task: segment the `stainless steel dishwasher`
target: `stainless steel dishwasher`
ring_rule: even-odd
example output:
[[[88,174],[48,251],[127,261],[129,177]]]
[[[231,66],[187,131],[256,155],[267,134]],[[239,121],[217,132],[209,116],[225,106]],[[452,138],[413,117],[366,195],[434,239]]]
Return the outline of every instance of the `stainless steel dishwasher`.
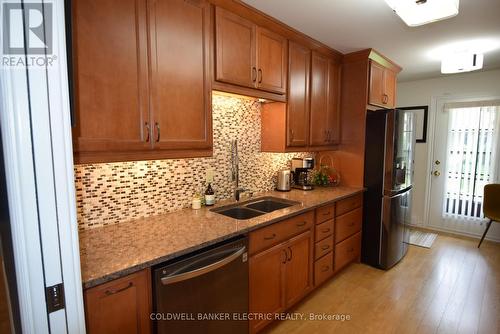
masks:
[[[248,321],[244,319],[248,311],[248,281],[247,238],[241,238],[226,242],[187,256],[177,261],[160,265],[154,269],[153,277],[154,293],[154,312],[152,316],[155,332],[161,334],[183,333],[215,333],[219,334],[228,333],[234,334],[248,333]]]

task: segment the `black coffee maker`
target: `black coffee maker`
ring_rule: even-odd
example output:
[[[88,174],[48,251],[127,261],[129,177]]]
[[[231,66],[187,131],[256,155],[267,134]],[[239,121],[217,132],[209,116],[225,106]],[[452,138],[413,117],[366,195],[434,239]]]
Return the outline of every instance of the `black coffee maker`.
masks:
[[[291,169],[293,178],[292,187],[293,188],[304,190],[313,190],[313,185],[309,181],[309,173],[314,167],[314,158],[293,158],[291,161]]]

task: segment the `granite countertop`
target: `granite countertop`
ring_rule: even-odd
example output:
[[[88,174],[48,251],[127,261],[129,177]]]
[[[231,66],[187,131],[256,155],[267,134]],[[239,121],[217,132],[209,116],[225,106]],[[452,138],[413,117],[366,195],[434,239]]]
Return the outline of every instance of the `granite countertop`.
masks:
[[[319,188],[312,191],[293,190],[289,192],[280,192],[274,191],[257,194],[253,197],[272,196],[300,202],[299,204],[246,220],[238,220],[212,212],[207,207],[199,210],[185,209],[167,214],[138,219],[133,221],[81,231],[79,235],[80,243],[80,257],[82,273],[82,280],[84,288],[89,288],[188,253],[230,238],[273,223],[282,219],[296,215],[322,205],[342,199],[363,191],[363,188],[334,187],[336,188]],[[221,206],[234,203],[233,201],[222,201],[215,206]]]

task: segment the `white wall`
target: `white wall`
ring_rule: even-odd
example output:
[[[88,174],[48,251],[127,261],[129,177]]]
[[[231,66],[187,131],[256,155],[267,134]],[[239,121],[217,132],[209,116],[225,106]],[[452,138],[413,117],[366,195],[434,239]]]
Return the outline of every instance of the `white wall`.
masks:
[[[435,108],[432,104],[432,100],[441,97],[451,98],[455,97],[459,98],[464,97],[500,97],[500,70],[450,75],[430,79],[398,83],[397,90],[397,106],[401,107],[425,105],[429,105],[429,121],[432,123],[436,112]],[[415,176],[412,215],[412,220],[414,224],[424,226],[426,225],[426,200],[427,177],[431,171],[428,169],[429,163],[428,154],[431,147],[429,142],[432,138],[433,134],[428,132],[427,137],[427,143],[416,143],[416,155]],[[493,224],[488,234],[495,239],[500,239],[500,224]],[[433,124],[428,123],[428,131],[434,128]]]

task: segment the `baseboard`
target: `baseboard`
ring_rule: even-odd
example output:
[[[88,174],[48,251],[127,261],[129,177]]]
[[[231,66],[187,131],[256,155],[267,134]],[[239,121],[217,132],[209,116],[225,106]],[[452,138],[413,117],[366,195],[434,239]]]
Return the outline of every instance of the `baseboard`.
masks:
[[[411,227],[422,230],[427,231],[438,232],[441,234],[447,234],[451,236],[457,236],[464,237],[470,239],[478,240],[480,239],[482,235],[472,234],[473,233],[462,232],[454,230],[444,228],[430,225],[410,224],[409,224]],[[491,238],[488,234],[485,238],[485,240],[493,242],[500,243],[500,239],[495,238]]]

